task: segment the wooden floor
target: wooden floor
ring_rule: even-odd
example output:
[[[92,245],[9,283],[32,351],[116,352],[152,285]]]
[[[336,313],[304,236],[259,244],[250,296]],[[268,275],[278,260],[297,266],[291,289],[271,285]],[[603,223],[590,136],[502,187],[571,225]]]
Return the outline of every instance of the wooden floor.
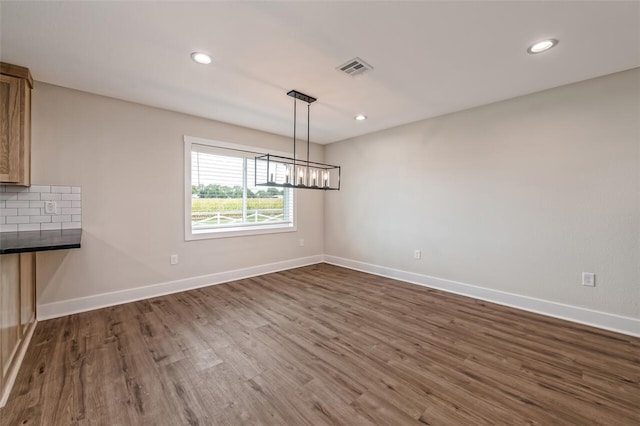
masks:
[[[231,425],[418,424],[441,425],[518,424],[640,425],[640,339],[546,317],[324,264],[316,265],[51,320],[39,323],[6,408],[0,410],[1,425],[58,425],[81,424],[120,425]]]

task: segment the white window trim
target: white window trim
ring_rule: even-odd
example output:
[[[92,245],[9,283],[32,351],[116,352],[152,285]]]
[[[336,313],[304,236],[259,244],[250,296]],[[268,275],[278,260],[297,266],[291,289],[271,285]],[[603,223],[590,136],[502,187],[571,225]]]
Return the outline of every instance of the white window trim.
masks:
[[[266,153],[265,151],[275,155],[290,157],[290,153],[268,150],[268,149],[219,141],[184,135],[184,221],[185,241],[225,238],[266,234],[293,232],[297,231],[297,194],[294,195],[293,206],[293,221],[292,225],[275,224],[246,227],[211,229],[194,233],[192,229],[191,218],[191,153],[193,144],[210,146],[216,148],[224,148],[236,150],[252,151],[256,153]]]

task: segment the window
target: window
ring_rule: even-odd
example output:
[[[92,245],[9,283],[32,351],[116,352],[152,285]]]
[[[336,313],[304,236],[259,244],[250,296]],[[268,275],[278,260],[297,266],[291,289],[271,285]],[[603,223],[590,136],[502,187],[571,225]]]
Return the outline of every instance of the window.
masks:
[[[185,136],[185,240],[260,234],[278,232],[294,231],[294,191],[290,188],[255,186],[255,156],[264,154],[260,149],[251,147]]]

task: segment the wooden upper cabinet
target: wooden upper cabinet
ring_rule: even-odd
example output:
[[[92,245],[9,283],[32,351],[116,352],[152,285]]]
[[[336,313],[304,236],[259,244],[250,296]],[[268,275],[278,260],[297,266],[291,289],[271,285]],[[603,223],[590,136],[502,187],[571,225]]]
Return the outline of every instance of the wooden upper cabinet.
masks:
[[[33,81],[29,69],[18,66],[0,62],[0,170],[0,182],[26,186],[30,185],[31,169],[31,91],[33,87]]]

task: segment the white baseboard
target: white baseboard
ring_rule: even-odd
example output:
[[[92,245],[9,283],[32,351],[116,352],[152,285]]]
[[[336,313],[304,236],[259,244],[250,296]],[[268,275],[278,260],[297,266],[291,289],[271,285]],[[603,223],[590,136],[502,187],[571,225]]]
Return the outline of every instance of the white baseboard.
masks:
[[[294,259],[280,262],[221,272],[212,274],[156,284],[85,297],[37,305],[37,317],[39,321],[55,318],[63,316],[112,306],[188,290],[214,285],[236,280],[324,262],[322,254],[308,257]]]
[[[523,310],[600,328],[633,336],[640,337],[640,319],[621,316],[524,296],[485,288],[463,283],[400,270],[333,256],[325,255],[323,260],[327,263],[402,281],[437,289]]]
[[[640,337],[640,320],[529,297],[485,288],[463,283],[400,270],[353,260],[327,255],[318,255],[274,263],[228,271],[202,276],[167,282],[152,285],[40,305],[37,306],[37,317],[39,321],[121,304],[212,285],[323,262],[386,277],[441,290],[566,320],[634,336]]]

